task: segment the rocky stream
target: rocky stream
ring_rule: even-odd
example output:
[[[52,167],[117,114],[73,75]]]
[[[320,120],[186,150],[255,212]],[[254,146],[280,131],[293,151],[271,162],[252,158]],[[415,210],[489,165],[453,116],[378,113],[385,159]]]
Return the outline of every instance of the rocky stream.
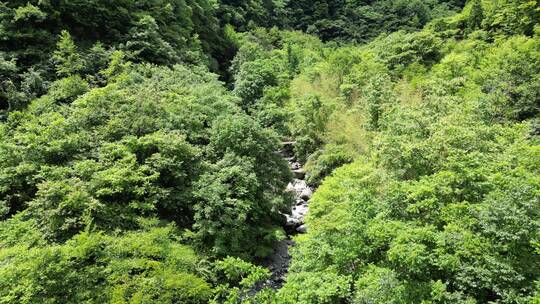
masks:
[[[259,290],[265,287],[269,287],[275,289],[279,289],[284,283],[291,259],[289,249],[295,245],[293,238],[295,235],[308,232],[305,223],[305,218],[309,209],[309,201],[311,198],[314,190],[307,183],[305,179],[306,175],[301,164],[295,158],[293,152],[294,142],[284,142],[282,154],[288,163],[295,176],[293,180],[287,187],[286,191],[293,193],[295,198],[295,203],[292,207],[290,214],[286,214],[287,221],[284,228],[287,234],[287,238],[275,244],[274,249],[274,253],[265,259],[261,264],[269,269],[272,275],[270,279],[265,282],[261,282],[257,289]]]

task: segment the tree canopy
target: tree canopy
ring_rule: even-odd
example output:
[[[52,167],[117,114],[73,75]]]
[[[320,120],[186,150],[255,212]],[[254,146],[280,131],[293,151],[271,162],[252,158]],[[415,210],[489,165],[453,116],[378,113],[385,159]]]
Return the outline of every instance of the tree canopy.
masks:
[[[527,0],[331,1],[254,0],[250,1],[209,0],[19,1],[0,1],[0,303],[50,304],[54,303],[335,304],[540,303],[540,2]],[[295,174],[314,190],[302,234],[292,234],[286,222],[296,204],[289,190]],[[290,262],[285,274],[268,265],[270,255]],[[283,282],[271,284],[278,273]]]

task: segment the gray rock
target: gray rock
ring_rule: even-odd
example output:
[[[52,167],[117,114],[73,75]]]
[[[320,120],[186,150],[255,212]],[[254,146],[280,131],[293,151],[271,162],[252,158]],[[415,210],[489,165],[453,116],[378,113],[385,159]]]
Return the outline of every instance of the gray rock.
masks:
[[[286,188],[285,191],[287,192],[296,193],[296,188],[295,188],[293,183],[289,183]]]
[[[308,188],[304,188],[300,194],[300,198],[306,201],[310,200],[313,195],[313,190],[312,192],[311,188],[307,187]]]
[[[295,190],[298,194],[299,195],[304,189],[309,188],[309,187],[305,181],[304,180],[296,179],[292,182],[292,185]]]
[[[301,169],[301,167],[300,163],[296,162],[292,162],[291,164],[290,162],[290,166],[291,170],[297,170]]]
[[[286,189],[287,192],[291,192],[292,193],[298,198],[299,198],[303,195],[302,194],[311,196],[312,195],[312,191],[311,189],[305,181],[300,179],[295,179],[290,183],[289,183]]]
[[[306,172],[302,169],[296,169],[298,170],[293,170],[293,172],[295,176],[295,178],[302,180],[304,180],[306,176]]]
[[[307,233],[307,227],[304,223],[304,225],[302,225],[297,228],[296,229],[297,232],[300,233]]]

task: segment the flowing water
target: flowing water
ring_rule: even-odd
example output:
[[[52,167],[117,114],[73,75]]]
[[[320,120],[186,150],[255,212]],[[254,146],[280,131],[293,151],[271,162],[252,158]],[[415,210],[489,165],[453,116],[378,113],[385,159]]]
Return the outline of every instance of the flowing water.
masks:
[[[286,214],[287,222],[284,228],[287,233],[287,239],[276,243],[274,247],[274,253],[268,257],[262,262],[262,266],[266,267],[271,271],[272,275],[268,281],[260,283],[256,289],[260,290],[265,287],[279,289],[284,283],[291,259],[289,249],[296,244],[292,239],[296,234],[308,232],[305,223],[305,217],[309,210],[309,201],[313,193],[313,189],[305,182],[305,173],[301,164],[296,161],[293,155],[293,149],[294,142],[283,143],[283,154],[295,176],[294,180],[288,185],[286,191],[294,193],[295,203],[292,207],[290,214]]]

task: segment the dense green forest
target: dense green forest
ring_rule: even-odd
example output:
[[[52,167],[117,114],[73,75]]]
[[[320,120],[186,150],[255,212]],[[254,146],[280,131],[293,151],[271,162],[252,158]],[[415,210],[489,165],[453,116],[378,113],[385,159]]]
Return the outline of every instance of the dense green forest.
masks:
[[[533,0],[250,0],[10,0],[0,2],[0,304],[110,303],[375,304],[517,303],[540,304],[540,2]],[[289,157],[305,166],[307,183],[315,190],[306,220],[307,233],[292,236],[285,226],[295,200],[286,187],[295,178],[283,153],[283,142],[295,143]],[[292,259],[283,286],[260,285],[273,275],[262,262],[276,250],[275,244],[293,236]]]

